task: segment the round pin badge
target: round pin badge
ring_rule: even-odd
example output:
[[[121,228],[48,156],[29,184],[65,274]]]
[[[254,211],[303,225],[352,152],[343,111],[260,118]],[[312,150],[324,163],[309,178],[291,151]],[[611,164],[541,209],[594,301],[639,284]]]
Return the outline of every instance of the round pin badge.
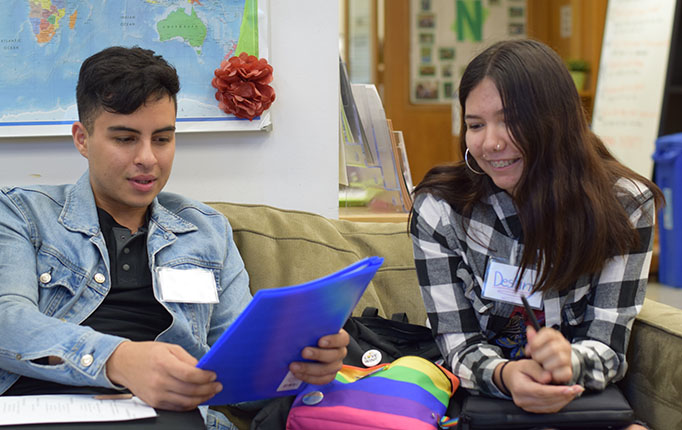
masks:
[[[371,367],[381,363],[382,356],[381,352],[375,349],[370,349],[363,354],[361,358],[362,364],[367,367]]]
[[[324,396],[323,392],[317,391],[312,391],[312,392],[305,394],[302,398],[302,402],[306,405],[310,406],[315,405],[319,403],[323,400]]]

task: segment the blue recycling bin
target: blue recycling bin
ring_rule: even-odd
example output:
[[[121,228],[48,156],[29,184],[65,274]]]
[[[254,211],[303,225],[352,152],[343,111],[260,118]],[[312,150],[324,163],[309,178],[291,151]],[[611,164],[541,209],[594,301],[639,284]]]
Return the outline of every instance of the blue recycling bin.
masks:
[[[660,136],[656,142],[656,147],[653,157],[655,164],[654,178],[656,183],[663,192],[666,200],[666,205],[663,211],[659,212],[658,225],[660,251],[659,256],[659,266],[658,270],[659,282],[671,286],[682,288],[682,133]]]

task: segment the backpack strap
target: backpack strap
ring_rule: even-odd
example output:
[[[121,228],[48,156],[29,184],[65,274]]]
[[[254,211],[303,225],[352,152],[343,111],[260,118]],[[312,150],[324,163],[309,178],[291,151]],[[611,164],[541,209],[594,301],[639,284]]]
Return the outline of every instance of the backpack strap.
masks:
[[[369,307],[369,306],[365,308],[362,313],[362,317],[377,317],[379,316],[378,309],[374,307]]]
[[[406,312],[399,312],[399,313],[395,313],[391,315],[391,320],[400,322],[405,323],[409,323],[409,319]]]

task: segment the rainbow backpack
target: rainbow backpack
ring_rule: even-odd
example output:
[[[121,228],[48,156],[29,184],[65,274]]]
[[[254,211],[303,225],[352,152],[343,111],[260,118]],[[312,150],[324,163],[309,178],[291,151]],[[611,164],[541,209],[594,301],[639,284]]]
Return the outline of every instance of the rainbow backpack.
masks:
[[[390,363],[367,368],[344,365],[334,381],[324,386],[310,385],[296,397],[288,416],[286,430],[334,429],[343,430],[377,429],[414,430],[447,428],[456,425],[456,420],[450,420],[444,416],[451,398],[459,385],[457,377],[444,368],[418,356],[404,356]]]

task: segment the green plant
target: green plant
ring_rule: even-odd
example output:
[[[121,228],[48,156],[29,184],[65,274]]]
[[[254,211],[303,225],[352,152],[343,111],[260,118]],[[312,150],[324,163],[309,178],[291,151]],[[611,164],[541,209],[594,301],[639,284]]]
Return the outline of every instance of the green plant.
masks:
[[[570,59],[566,61],[567,67],[570,71],[579,71],[588,72],[590,69],[589,64],[586,60],[578,59]]]

